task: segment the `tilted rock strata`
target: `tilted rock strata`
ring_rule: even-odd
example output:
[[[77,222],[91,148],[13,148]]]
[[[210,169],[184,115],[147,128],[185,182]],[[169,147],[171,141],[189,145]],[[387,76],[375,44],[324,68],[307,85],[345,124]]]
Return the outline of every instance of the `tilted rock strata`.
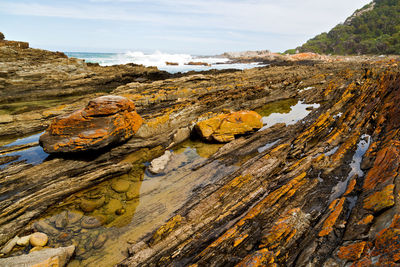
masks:
[[[199,198],[191,200],[163,226],[134,245],[130,250],[131,256],[120,265],[125,266],[185,265],[198,266],[306,266],[310,265],[323,266],[368,266],[374,264],[382,266],[397,266],[400,261],[400,246],[399,240],[400,222],[398,190],[400,161],[400,119],[399,115],[400,81],[400,71],[395,64],[390,70],[373,69],[367,71],[361,80],[351,80],[345,85],[335,83],[325,87],[323,94],[327,101],[304,127],[287,127],[287,134],[281,134],[280,143],[245,162],[238,171],[212,188],[204,189]],[[254,142],[263,135],[276,139],[269,131],[257,133],[248,139],[233,144],[218,160],[232,162],[238,155],[252,147]],[[355,173],[351,166],[357,147],[363,139],[365,134],[369,135],[372,141],[362,158],[361,169]],[[356,78],[349,71],[349,79]]]
[[[232,226],[254,205],[254,211],[238,225],[234,240],[224,237],[219,245],[208,248],[203,259],[213,262],[236,264],[245,259],[269,257],[269,261],[282,262],[285,256],[289,266],[305,248],[314,248],[313,238],[321,231],[324,225],[332,228],[334,232],[343,227],[342,218],[346,215],[353,197],[360,192],[361,183],[357,177],[350,178],[353,189],[348,188],[342,205],[340,193],[334,206],[343,211],[332,214],[328,200],[332,189],[341,180],[345,181],[349,163],[362,129],[369,133],[373,140],[379,140],[379,134],[371,135],[367,122],[360,128],[357,121],[380,121],[380,125],[386,125],[385,119],[393,117],[382,107],[379,111],[383,115],[378,118],[372,113],[363,111],[365,106],[373,108],[382,102],[385,90],[373,95],[366,93],[368,86],[359,88],[369,80],[373,85],[376,80],[363,70],[361,62],[344,62],[342,63],[273,67],[234,72],[193,75],[150,83],[134,83],[119,87],[114,93],[134,99],[146,122],[134,137],[127,142],[100,155],[93,155],[89,158],[51,158],[37,166],[21,163],[10,166],[0,171],[0,194],[8,197],[0,201],[0,244],[4,244],[25,229],[31,220],[46,211],[47,207],[63,200],[71,194],[110,178],[129,172],[133,164],[121,161],[124,156],[140,149],[159,146],[168,147],[180,130],[189,128],[207,112],[220,113],[224,107],[236,110],[256,108],[272,101],[294,97],[305,99],[308,104],[323,101],[321,108],[315,110],[303,121],[288,127],[281,125],[235,140],[211,157],[207,162],[220,161],[227,165],[236,164],[242,166],[240,171],[206,187],[197,189],[195,195],[168,225],[150,235],[152,240],[143,239],[138,242],[138,247],[130,249],[139,257],[127,259],[126,264],[147,262],[151,264],[162,260],[169,261],[172,254],[177,262],[183,256],[190,261],[226,230],[225,225]],[[379,161],[390,162],[385,168],[390,180],[393,175],[391,169],[398,160],[390,155],[398,155],[396,146],[387,145],[386,149],[380,151],[375,173],[379,173]],[[377,214],[368,211],[350,219],[349,223],[367,231],[375,223],[382,211]],[[323,247],[317,249],[315,258],[321,262],[327,259],[339,245],[323,241]],[[278,246],[281,252],[279,257],[275,244],[269,244],[272,237],[280,235],[275,225],[284,225],[286,219],[297,224],[283,231]],[[371,149],[362,165],[368,168],[374,165],[375,151]],[[392,63],[384,61],[367,63],[369,67],[386,68]],[[275,146],[258,155],[257,148],[272,142],[277,142]],[[353,230],[345,234],[349,240],[356,240],[360,235]],[[369,178],[368,184],[379,184],[378,177],[374,175]],[[337,148],[337,153],[327,156],[320,154]],[[187,242],[173,247],[184,239],[183,232],[188,236]],[[372,143],[370,148],[379,149],[380,143]],[[297,259],[308,259],[310,254],[305,253]],[[385,128],[380,127],[381,135],[387,135]],[[140,251],[150,244],[147,254]],[[259,231],[261,226],[266,230],[262,235]],[[237,244],[231,253],[230,244]],[[312,85],[313,90],[301,91]],[[271,195],[267,200],[259,203],[267,195]],[[322,238],[331,238],[332,232]],[[373,191],[367,193],[366,197],[373,195]],[[262,240],[263,248],[257,249]],[[386,233],[385,238],[390,240],[390,235]],[[384,186],[375,191],[384,191]],[[350,245],[344,241],[343,246]],[[248,227],[248,233],[243,232]]]
[[[104,96],[95,99],[89,102],[86,108],[77,111],[69,115],[62,116],[55,118],[46,131],[40,138],[40,144],[47,153],[57,153],[80,152],[90,150],[97,150],[106,146],[122,142],[132,137],[138,130],[142,124],[142,118],[136,113],[134,103],[130,100],[120,96]]]
[[[209,141],[226,142],[231,141],[235,139],[235,135],[241,135],[252,132],[259,129],[263,126],[262,119],[260,115],[253,111],[240,111],[227,114],[222,114],[206,120],[197,123],[195,128],[202,138]]]

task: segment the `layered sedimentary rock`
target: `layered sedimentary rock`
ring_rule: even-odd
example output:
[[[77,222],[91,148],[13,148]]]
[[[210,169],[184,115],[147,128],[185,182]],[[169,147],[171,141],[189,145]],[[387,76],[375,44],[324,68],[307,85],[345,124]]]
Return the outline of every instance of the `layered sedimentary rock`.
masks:
[[[368,70],[361,76],[350,70],[345,70],[348,82],[342,84],[334,81],[313,92],[329,101],[305,121],[303,126],[286,127],[284,132],[260,131],[245,141],[233,142],[209,161],[217,159],[227,164],[237,163],[240,156],[250,152],[260,138],[268,142],[279,140],[275,145],[241,165],[240,169],[213,187],[204,189],[200,198],[191,200],[164,225],[133,246],[130,251],[131,255],[121,266],[189,265],[194,266],[330,266],[367,266],[375,264],[382,266],[396,266],[400,262],[398,193],[399,143],[400,121],[399,117],[400,73],[396,62],[382,64],[389,70],[379,68]]]
[[[202,184],[191,191],[193,195],[173,215],[166,223],[154,231],[132,240],[129,257],[121,264],[131,266],[160,265],[237,266],[274,264],[292,266],[364,263],[398,264],[398,202],[397,175],[399,163],[399,73],[397,61],[379,60],[375,61],[301,64],[237,71],[192,75],[155,82],[135,82],[120,86],[112,92],[133,99],[145,122],[134,137],[125,143],[98,154],[83,158],[77,157],[51,158],[35,167],[21,162],[3,168],[0,172],[0,210],[0,244],[4,244],[18,234],[29,234],[32,230],[31,221],[45,212],[54,204],[61,203],[70,195],[109,179],[130,172],[140,159],[150,162],[173,144],[179,143],[190,135],[188,131],[209,112],[219,114],[225,109],[240,110],[257,108],[274,101],[292,98],[322,105],[296,124],[286,126],[282,124],[239,138],[225,145],[201,164],[193,167],[194,173],[206,173],[218,166],[229,166],[234,170],[217,180]],[[99,205],[111,210],[114,217],[122,205],[112,205],[100,196],[81,201],[76,205],[85,212],[93,212]],[[129,188],[126,181],[111,184],[111,190],[127,197]],[[81,222],[87,230],[105,222],[92,215]],[[84,106],[82,102],[66,105],[61,114],[80,105]]]
[[[222,114],[203,121],[199,122],[194,126],[196,130],[202,138],[208,141],[227,142],[234,140],[236,135],[241,135],[252,132],[259,129],[263,126],[262,119],[260,115],[253,111],[240,111],[227,114]]]
[[[53,117],[71,112],[83,106],[91,99],[109,93],[117,87],[132,82],[140,82],[156,80],[167,78],[171,75],[156,68],[132,64],[109,66],[101,66],[84,62],[84,60],[73,58],[69,58],[63,53],[29,48],[24,49],[15,45],[10,41],[0,42],[0,137],[20,136],[41,131],[46,128]]]
[[[40,138],[40,144],[46,153],[60,153],[81,152],[91,150],[97,150],[113,144],[120,143],[129,139],[136,133],[142,124],[142,118],[136,113],[134,103],[129,99],[119,96],[104,96],[91,100],[85,108],[64,116],[60,116],[54,119],[47,130]]]

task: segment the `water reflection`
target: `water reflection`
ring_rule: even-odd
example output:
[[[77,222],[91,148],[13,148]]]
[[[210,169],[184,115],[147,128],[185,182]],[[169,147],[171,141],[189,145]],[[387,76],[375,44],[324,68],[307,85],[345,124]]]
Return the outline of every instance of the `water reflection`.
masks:
[[[203,162],[220,148],[223,144],[205,144],[199,141],[193,141],[189,140],[172,149],[173,153],[161,176],[148,176],[145,172],[146,167],[145,163],[163,152],[162,148],[144,149],[128,156],[124,161],[134,162],[134,168],[130,173],[104,182],[96,186],[73,195],[48,211],[46,216],[36,221],[34,225],[38,230],[48,233],[50,237],[50,246],[54,247],[67,246],[73,244],[77,247],[74,260],[68,266],[111,266],[118,263],[126,257],[125,253],[130,243],[135,243],[139,238],[160,226],[190,199],[195,196],[194,190],[199,187],[214,183],[226,175],[231,173],[238,168],[234,166],[225,166],[215,161],[195,171],[191,168]]]
[[[267,105],[257,110],[256,111],[263,116],[262,120],[263,120],[264,127],[259,130],[261,131],[270,127],[278,123],[284,123],[287,125],[292,125],[306,117],[312,110],[320,107],[320,104],[306,104],[300,101],[294,100],[285,100],[267,104]]]

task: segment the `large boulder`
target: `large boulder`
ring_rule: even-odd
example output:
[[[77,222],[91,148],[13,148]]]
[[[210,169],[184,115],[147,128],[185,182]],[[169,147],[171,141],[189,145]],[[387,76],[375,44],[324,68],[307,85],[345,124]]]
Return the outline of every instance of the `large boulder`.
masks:
[[[142,123],[142,118],[136,113],[134,103],[123,96],[102,96],[90,101],[85,108],[74,112],[68,115],[60,116],[54,119],[46,131],[40,138],[40,144],[46,153],[58,153],[81,152],[91,150],[97,150],[113,144],[122,142],[132,137],[138,130]]]
[[[202,138],[209,141],[225,142],[229,142],[235,139],[235,135],[240,135],[248,133],[261,128],[263,125],[262,121],[262,117],[257,113],[253,111],[239,111],[228,114],[222,114],[206,120],[197,123],[195,128]]]

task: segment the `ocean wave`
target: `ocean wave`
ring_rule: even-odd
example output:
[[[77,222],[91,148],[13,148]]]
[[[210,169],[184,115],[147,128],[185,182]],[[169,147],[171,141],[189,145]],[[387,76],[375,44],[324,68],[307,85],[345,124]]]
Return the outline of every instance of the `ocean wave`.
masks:
[[[145,53],[141,51],[129,51],[124,53],[94,53],[72,52],[67,52],[67,56],[75,57],[83,59],[87,62],[98,63],[103,66],[132,63],[136,64],[140,64],[148,67],[153,66],[157,67],[158,69],[167,71],[171,73],[193,71],[200,71],[212,69],[224,69],[228,68],[243,69],[257,67],[257,63],[243,64],[229,64],[229,59],[221,57],[201,56],[195,56],[188,54],[174,54],[164,53],[160,51],[156,51],[153,53]],[[209,64],[209,66],[186,65],[190,62],[203,62]],[[167,64],[167,62],[176,63],[177,65],[172,66]]]

